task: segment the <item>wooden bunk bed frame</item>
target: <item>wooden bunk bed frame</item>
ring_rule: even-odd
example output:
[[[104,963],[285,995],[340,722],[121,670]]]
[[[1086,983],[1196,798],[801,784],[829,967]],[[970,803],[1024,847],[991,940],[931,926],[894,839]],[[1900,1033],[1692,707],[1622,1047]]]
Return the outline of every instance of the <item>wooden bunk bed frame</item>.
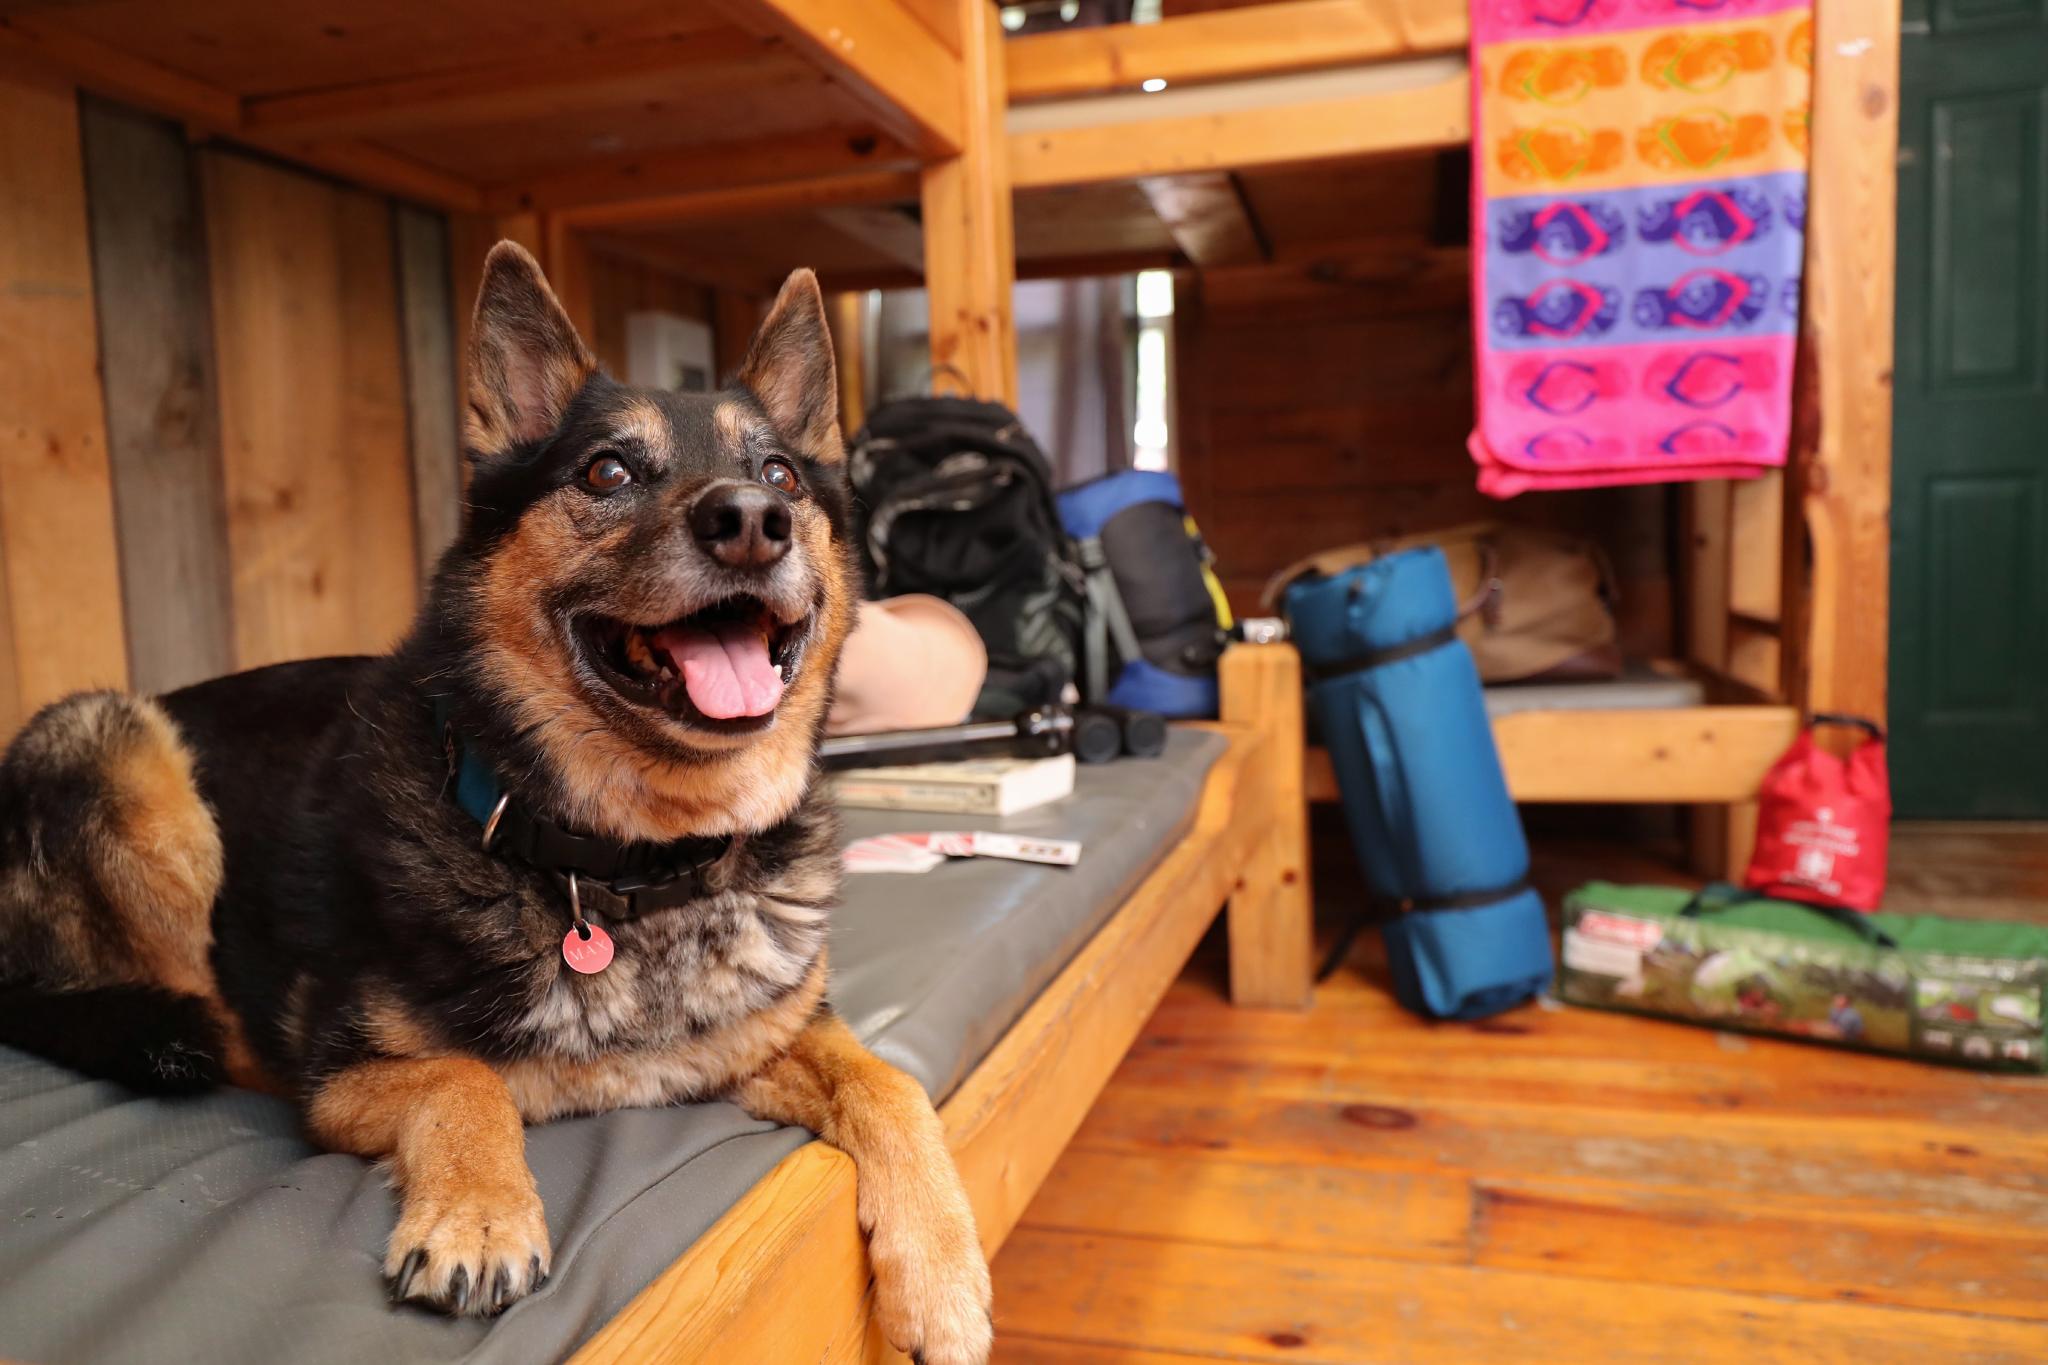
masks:
[[[0,5],[0,63],[182,120],[194,138],[219,138],[448,212],[458,282],[498,235],[535,249],[580,325],[591,322],[590,250],[618,230],[798,210],[826,215],[883,250],[929,289],[931,356],[978,392],[1015,403],[1013,193],[1125,181],[1141,187],[1171,231],[1182,263],[1203,264],[1244,231],[1218,181],[1234,171],[1453,146],[1470,139],[1464,0],[1301,0],[1005,42],[988,0],[704,0],[653,7],[617,0],[577,9],[477,3],[470,30],[418,35],[401,0],[266,6],[254,0],[30,0]],[[1657,711],[1520,713],[1495,727],[1513,788],[1523,800],[1711,802],[1709,863],[1739,862],[1759,778],[1809,709],[1884,714],[1898,0],[1832,0],[1818,6],[1807,288],[1796,447],[1785,473],[1740,486],[1702,485],[1687,502],[1687,653],[1717,680],[1715,705]],[[1207,784],[1194,830],[974,1072],[943,1112],[991,1251],[1000,1243],[1221,901],[1231,900],[1233,995],[1246,1003],[1297,1006],[1306,1001],[1309,935],[1303,799],[1329,791],[1327,767],[1302,770],[1298,668],[1285,647],[1233,650],[1225,669],[1224,724],[1236,741]],[[872,1327],[848,1161],[816,1143],[790,1158],[584,1348],[582,1359],[879,1359],[891,1354]],[[80,592],[120,605],[118,583],[74,577],[80,546],[20,508],[57,494],[19,445],[0,445],[10,492],[3,563],[13,603],[70,599],[62,619],[15,616],[18,643],[70,630]],[[90,282],[82,248],[31,240],[49,277],[81,277],[83,349],[49,337],[48,367],[91,351]],[[15,701],[25,708],[69,684],[22,668]],[[592,37],[612,11],[654,31]],[[917,234],[873,205],[917,203]],[[99,420],[84,402],[64,419],[90,439]],[[1156,77],[1174,89],[1142,104],[1134,87]],[[732,104],[757,86],[780,92],[772,103]],[[99,676],[121,679],[117,641]],[[559,130],[586,133],[572,156]]]

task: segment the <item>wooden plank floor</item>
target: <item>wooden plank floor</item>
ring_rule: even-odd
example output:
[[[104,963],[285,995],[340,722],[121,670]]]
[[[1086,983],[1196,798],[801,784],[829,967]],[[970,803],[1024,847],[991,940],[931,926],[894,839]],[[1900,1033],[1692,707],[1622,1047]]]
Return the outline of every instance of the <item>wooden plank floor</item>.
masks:
[[[1424,1024],[1394,1006],[1372,943],[1363,944],[1306,1015],[1232,1009],[1221,997],[1221,957],[1205,950],[1172,989],[995,1263],[1000,1362],[1181,1365],[1205,1361],[1858,1361],[2048,1360],[2048,1081],[1992,1077],[1538,1003],[1479,1024]]]

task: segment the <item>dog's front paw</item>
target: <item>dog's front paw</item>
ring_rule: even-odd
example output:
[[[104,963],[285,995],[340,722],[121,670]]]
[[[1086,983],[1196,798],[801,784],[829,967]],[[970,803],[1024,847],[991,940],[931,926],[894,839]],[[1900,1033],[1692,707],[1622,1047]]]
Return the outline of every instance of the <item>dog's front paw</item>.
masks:
[[[984,1365],[992,1352],[992,1292],[990,1276],[963,1193],[955,1190],[945,1209],[920,1218],[882,1219],[870,1239],[870,1255],[875,1274],[878,1321],[890,1343],[922,1365]]]
[[[384,1269],[393,1303],[417,1303],[457,1316],[492,1316],[543,1284],[552,1259],[541,1203],[533,1190],[510,1187],[495,1190],[479,1188],[443,1195],[408,1196],[388,1249]]]

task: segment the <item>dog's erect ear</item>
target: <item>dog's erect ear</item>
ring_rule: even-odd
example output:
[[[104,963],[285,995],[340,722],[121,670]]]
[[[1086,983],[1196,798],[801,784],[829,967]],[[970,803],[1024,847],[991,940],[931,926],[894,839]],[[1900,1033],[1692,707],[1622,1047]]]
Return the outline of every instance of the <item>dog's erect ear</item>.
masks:
[[[538,440],[555,430],[570,400],[596,365],[531,255],[516,243],[501,240],[488,254],[473,319],[464,436],[465,451],[474,459],[490,459],[522,443]]]
[[[800,268],[787,278],[751,346],[737,378],[759,400],[777,431],[800,454],[831,464],[845,458],[839,429],[836,367],[822,296],[814,273]]]

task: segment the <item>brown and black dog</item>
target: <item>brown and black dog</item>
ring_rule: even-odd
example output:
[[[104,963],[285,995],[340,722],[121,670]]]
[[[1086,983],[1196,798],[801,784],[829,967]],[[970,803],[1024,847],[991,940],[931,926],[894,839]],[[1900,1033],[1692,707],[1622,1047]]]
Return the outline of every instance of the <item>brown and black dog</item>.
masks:
[[[460,1314],[492,1314],[536,1288],[550,1269],[549,1238],[523,1148],[523,1123],[572,1114],[728,1096],[759,1117],[808,1127],[855,1158],[882,1325],[891,1342],[931,1362],[981,1362],[990,1351],[990,1283],[968,1203],[930,1103],[917,1083],[868,1054],[826,1006],[826,920],[839,883],[836,816],[815,785],[815,751],[857,591],[833,358],[816,280],[799,271],[783,287],[732,387],[708,396],[630,389],[601,374],[527,252],[502,243],[488,256],[473,329],[464,447],[472,466],[465,523],[410,634],[390,656],[281,664],[149,699],[93,692],[52,704],[32,719],[0,761],[0,1038],[93,1073],[164,1091],[241,1081],[292,1092],[322,1146],[389,1162],[402,1207],[384,1265],[393,1297]]]

